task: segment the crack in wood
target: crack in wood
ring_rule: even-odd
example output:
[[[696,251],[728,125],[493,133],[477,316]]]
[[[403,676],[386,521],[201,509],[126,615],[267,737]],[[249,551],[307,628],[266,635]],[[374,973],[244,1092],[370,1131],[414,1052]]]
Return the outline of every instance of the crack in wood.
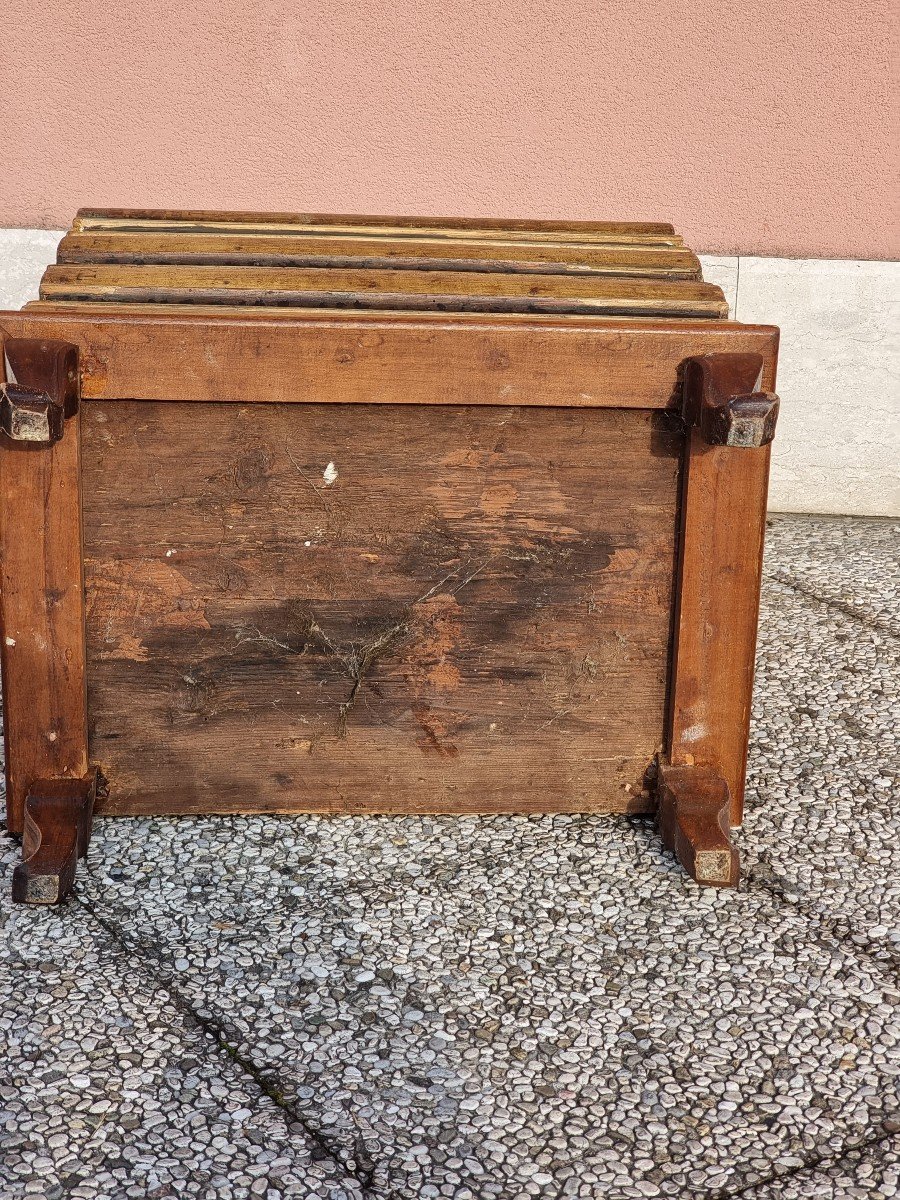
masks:
[[[357,653],[357,646],[351,646],[350,655],[341,657],[353,681],[349,696],[339,707],[338,732],[340,737],[346,737],[347,717],[354,705],[368,671],[387,651],[396,638],[408,632],[408,625],[404,622],[400,622],[384,632],[372,642],[363,645]]]
[[[465,574],[460,578],[463,568],[458,566],[409,604],[404,617],[369,641],[358,644],[354,643],[346,650],[334,641],[311,614],[298,612],[297,616],[304,626],[302,647],[298,651],[286,643],[265,635],[257,628],[253,628],[254,637],[238,640],[267,643],[289,652],[304,654],[310,640],[335,657],[343,666],[352,682],[348,698],[339,706],[337,731],[339,737],[346,738],[348,716],[354,707],[369,671],[392,647],[397,640],[410,632],[412,609],[439,594],[442,588],[452,580],[456,583],[447,593],[454,596],[476,578],[492,563],[506,556],[502,554],[492,554],[471,569],[465,567]]]
[[[302,480],[310,487],[317,497],[326,513],[331,514],[332,509],[322,491],[303,470],[290,449],[285,442],[283,448],[286,455]]]

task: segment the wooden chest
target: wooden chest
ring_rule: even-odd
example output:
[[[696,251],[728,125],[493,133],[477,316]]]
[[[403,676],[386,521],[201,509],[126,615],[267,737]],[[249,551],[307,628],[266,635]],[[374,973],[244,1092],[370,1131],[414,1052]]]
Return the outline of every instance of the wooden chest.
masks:
[[[741,820],[769,458],[776,416],[777,329],[729,322],[725,300],[671,226],[95,211],[79,213],[33,305],[0,316],[6,378],[0,399],[0,595],[8,828],[26,839],[13,884],[17,898],[50,903],[66,895],[89,836],[92,807],[105,814],[275,812],[361,813],[658,812],[665,840],[700,882],[734,884],[738,860],[727,831]]]

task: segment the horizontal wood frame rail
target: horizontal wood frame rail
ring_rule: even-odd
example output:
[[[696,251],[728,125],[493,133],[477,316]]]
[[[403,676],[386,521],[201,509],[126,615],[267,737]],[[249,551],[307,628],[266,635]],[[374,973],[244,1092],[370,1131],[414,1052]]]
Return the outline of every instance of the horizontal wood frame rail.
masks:
[[[725,352],[761,354],[765,364],[761,387],[773,388],[778,329],[726,322],[513,316],[332,313],[328,312],[227,314],[215,309],[181,310],[94,306],[88,316],[84,306],[42,305],[35,310],[0,315],[0,336],[63,339],[80,347],[82,398],[191,401],[502,405],[676,409],[680,403],[678,381],[687,357]]]
[[[729,308],[720,287],[699,280],[650,277],[645,279],[591,272],[535,275],[521,272],[432,269],[424,261],[417,270],[332,265],[311,267],[214,264],[53,264],[45,270],[40,287],[41,300],[151,304],[166,303],[310,309],[547,314],[725,319]]]

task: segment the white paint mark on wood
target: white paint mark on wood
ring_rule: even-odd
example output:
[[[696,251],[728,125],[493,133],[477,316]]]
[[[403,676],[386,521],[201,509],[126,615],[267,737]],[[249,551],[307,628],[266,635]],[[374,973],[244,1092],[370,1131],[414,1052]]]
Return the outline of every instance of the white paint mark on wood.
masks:
[[[701,723],[697,723],[688,727],[681,733],[680,738],[681,742],[688,743],[699,741],[708,736],[708,731],[706,726]]]

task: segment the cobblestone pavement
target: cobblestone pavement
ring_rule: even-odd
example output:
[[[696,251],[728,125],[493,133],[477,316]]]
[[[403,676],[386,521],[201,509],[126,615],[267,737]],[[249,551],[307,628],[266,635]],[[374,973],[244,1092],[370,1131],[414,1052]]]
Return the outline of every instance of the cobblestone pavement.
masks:
[[[223,818],[100,820],[75,899],[58,910],[11,907],[7,895],[16,846],[4,840],[0,1013],[0,1197],[297,1197],[364,1200],[689,1197],[701,1200],[890,1197],[900,1194],[900,831],[897,734],[900,716],[900,525],[851,519],[775,518],[769,532],[747,819],[738,837],[746,876],[737,892],[700,891],[665,854],[650,821],[621,818]]]

